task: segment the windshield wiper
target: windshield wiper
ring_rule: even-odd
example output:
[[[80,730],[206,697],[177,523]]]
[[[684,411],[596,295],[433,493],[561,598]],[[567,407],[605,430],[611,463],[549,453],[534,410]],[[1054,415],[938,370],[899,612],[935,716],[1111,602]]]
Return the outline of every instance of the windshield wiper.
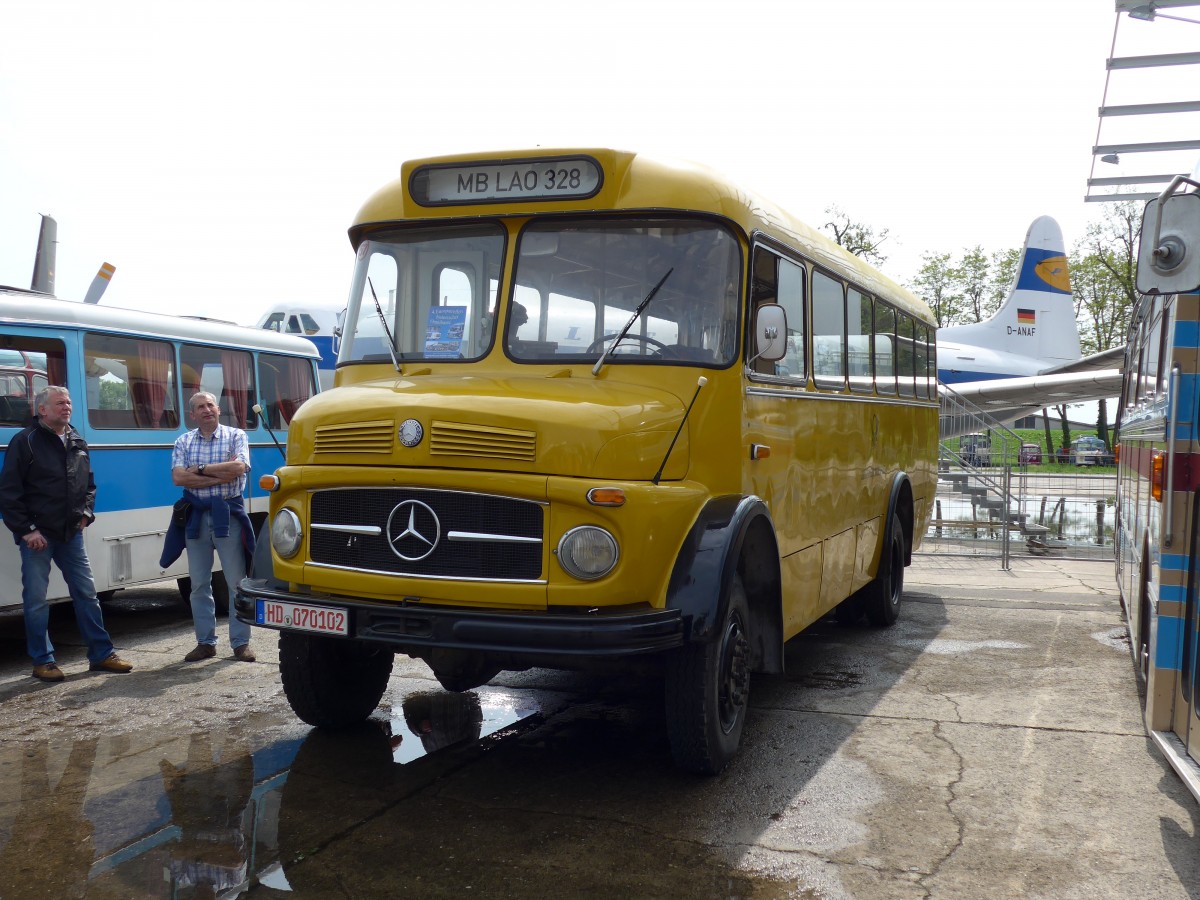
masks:
[[[591,371],[594,376],[599,374],[608,356],[626,336],[635,322],[641,315],[655,295],[673,271],[673,267],[670,267],[659,281],[649,292],[643,300],[638,304],[629,320],[617,335],[614,341],[604,349]]]
[[[394,341],[371,280],[369,276],[367,280],[374,302],[377,313],[388,340],[388,351],[397,373],[402,374],[401,367],[395,354]]]

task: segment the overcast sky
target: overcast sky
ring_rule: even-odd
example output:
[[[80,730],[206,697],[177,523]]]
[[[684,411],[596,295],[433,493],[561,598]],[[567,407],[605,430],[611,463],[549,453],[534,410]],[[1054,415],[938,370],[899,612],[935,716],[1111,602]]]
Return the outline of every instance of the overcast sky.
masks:
[[[79,300],[104,260],[117,266],[104,304],[212,316],[249,324],[272,302],[336,304],[346,297],[353,259],[345,231],[368,194],[397,176],[405,159],[444,153],[544,147],[608,146],[705,162],[819,227],[831,203],[876,228],[890,228],[884,271],[903,283],[916,273],[922,252],[1019,247],[1032,220],[1043,213],[1058,218],[1069,246],[1102,209],[1084,202],[1116,18],[1113,0],[784,2],[728,3],[613,0],[585,5],[571,0],[312,3],[245,0],[203,3],[40,0],[0,5],[0,283],[28,287],[41,212],[58,220],[57,294]],[[1117,56],[1197,49],[1200,25],[1165,21],[1121,21]],[[1174,94],[1160,85],[1113,76],[1108,103],[1195,99],[1193,70],[1174,69]],[[1142,119],[1132,139],[1172,139],[1145,133]],[[1129,160],[1096,175],[1128,173]],[[1200,7],[1167,12],[1200,18]]]

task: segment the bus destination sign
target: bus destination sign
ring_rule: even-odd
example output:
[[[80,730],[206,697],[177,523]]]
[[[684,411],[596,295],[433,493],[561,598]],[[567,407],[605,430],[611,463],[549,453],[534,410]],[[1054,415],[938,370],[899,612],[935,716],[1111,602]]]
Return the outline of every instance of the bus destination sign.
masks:
[[[411,195],[417,203],[427,206],[586,198],[598,192],[602,183],[602,174],[598,164],[593,158],[580,156],[552,158],[500,163],[490,162],[443,166],[425,166],[414,172],[410,184]]]

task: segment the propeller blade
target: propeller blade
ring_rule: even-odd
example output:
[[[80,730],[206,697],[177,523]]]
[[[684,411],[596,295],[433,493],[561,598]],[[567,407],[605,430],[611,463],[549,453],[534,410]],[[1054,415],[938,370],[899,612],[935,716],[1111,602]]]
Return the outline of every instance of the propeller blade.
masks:
[[[109,263],[103,263],[89,288],[84,300],[85,303],[92,304],[98,303],[115,271],[115,266]]]

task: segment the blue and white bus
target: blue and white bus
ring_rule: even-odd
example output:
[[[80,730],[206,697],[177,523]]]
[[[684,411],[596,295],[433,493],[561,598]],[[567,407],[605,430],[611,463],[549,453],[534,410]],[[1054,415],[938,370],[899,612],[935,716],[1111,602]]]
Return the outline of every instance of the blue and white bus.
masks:
[[[172,504],[181,494],[171,479],[170,464],[174,440],[191,426],[186,413],[188,397],[201,388],[219,398],[223,422],[247,430],[254,469],[270,472],[282,462],[280,443],[295,409],[318,390],[316,347],[305,338],[209,320],[163,315],[59,300],[47,294],[0,287],[0,454],[31,419],[36,392],[48,383],[68,387],[74,405],[72,424],[89,443],[96,486],[96,521],[84,534],[98,592],[106,599],[116,590],[177,577],[185,599],[188,594],[186,555],[166,570],[158,566]],[[6,529],[0,536],[0,611],[21,608],[20,553]],[[265,517],[269,502],[252,476],[247,507],[256,528]],[[65,583],[54,569],[49,590],[52,600],[68,599]],[[214,592],[220,608],[228,605],[224,577],[214,577]]]

